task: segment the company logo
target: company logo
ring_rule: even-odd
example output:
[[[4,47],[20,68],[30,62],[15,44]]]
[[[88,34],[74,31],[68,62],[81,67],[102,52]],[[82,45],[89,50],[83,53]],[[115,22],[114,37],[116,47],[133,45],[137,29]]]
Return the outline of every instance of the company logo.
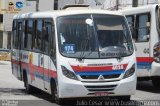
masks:
[[[20,8],[18,9],[23,8],[23,3],[21,2],[16,2],[16,8]]]
[[[12,1],[8,2],[8,6],[14,6],[14,2],[10,2]]]
[[[98,79],[100,80],[104,80],[104,78],[101,74]]]

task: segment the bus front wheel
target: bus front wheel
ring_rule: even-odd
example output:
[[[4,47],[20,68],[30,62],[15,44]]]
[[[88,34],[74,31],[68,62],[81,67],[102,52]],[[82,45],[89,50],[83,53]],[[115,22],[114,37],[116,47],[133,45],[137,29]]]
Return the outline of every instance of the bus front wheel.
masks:
[[[58,87],[56,83],[52,82],[51,83],[51,91],[52,99],[55,103],[60,104],[62,104],[62,100],[63,99],[59,98],[58,90]]]
[[[156,77],[153,77],[152,80],[153,86],[156,88],[160,88],[160,76]]]
[[[123,101],[130,101],[131,96],[129,95],[125,96],[120,96],[119,95],[118,100]]]

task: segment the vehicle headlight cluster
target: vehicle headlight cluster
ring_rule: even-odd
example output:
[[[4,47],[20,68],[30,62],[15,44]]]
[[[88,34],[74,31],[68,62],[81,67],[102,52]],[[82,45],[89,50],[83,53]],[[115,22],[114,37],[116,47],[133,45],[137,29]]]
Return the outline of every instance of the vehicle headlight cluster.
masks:
[[[130,69],[126,71],[123,77],[123,79],[127,78],[131,76],[135,73],[135,63]]]
[[[160,44],[158,43],[154,45],[153,52],[154,61],[158,63],[160,63]]]
[[[63,75],[67,77],[68,78],[76,80],[78,80],[77,76],[74,74],[76,73],[74,73],[66,68],[67,67],[61,66]]]

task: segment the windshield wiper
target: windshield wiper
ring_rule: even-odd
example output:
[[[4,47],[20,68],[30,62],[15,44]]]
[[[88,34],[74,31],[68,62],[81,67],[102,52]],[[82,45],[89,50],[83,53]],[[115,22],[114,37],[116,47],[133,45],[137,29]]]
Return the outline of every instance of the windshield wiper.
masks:
[[[130,47],[129,42],[126,36],[125,37],[125,33],[122,31],[121,31],[123,34],[124,39],[125,38],[127,45],[128,50],[130,51],[131,47],[130,49],[129,45]],[[123,41],[123,43],[124,43],[124,42]]]
[[[88,37],[84,40],[84,44],[82,41],[81,46],[81,48],[82,52],[81,52],[79,57],[78,58],[79,61],[83,61],[81,60],[84,59],[85,55],[84,55],[87,48],[87,46],[89,43],[90,37]]]

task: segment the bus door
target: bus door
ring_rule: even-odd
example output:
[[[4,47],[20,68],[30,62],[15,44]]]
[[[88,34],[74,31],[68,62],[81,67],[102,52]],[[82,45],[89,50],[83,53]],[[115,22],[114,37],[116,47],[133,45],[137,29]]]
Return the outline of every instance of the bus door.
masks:
[[[152,59],[151,60],[150,53],[150,49],[149,51],[150,45],[149,47],[150,43],[149,41],[150,37],[150,14],[148,13],[144,13],[146,14],[139,14],[135,16],[128,16],[127,18],[129,23],[133,23],[129,26],[133,26],[131,28],[133,38],[135,41],[135,45],[137,50],[136,51],[137,63],[137,67],[138,71],[137,72],[138,76],[149,76],[150,72]]]
[[[16,59],[18,63],[16,64],[18,64],[17,71],[18,79],[21,79],[22,74],[21,69],[21,38],[23,33],[22,24],[23,26],[22,21],[18,21],[18,25],[17,36],[17,43],[16,41],[17,45],[18,50],[17,48],[17,54]]]
[[[50,47],[51,49],[50,44],[52,42],[50,42],[52,38],[51,38],[53,34],[52,31],[52,20],[47,19],[45,20],[44,21],[44,30],[45,30],[43,34],[43,43],[44,57],[43,61],[44,65],[43,68],[44,72],[43,76],[44,74],[43,78],[44,76],[44,88],[45,90],[49,90],[50,88],[50,74],[51,64],[50,51]]]

